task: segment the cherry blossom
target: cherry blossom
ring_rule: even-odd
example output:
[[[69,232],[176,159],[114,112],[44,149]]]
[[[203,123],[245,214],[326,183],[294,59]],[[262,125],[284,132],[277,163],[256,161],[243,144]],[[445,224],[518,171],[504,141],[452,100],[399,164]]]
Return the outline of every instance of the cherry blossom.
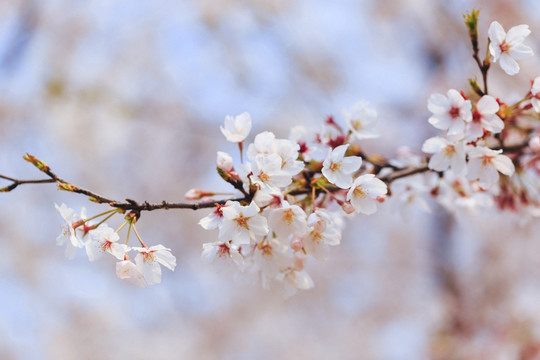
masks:
[[[308,217],[307,223],[309,227],[308,234],[303,238],[303,243],[305,251],[317,259],[322,260],[327,258],[329,250],[329,246],[335,246],[340,244],[341,238],[341,230],[338,222],[333,222],[334,219],[330,213],[323,209],[318,209]]]
[[[513,174],[515,170],[514,165],[510,159],[506,155],[501,155],[502,150],[493,150],[486,147],[476,147],[468,153],[469,158],[468,167],[468,178],[473,180],[477,179],[480,186],[487,189],[493,186],[499,178],[499,172],[509,176]]]
[[[280,236],[287,236],[291,234],[300,235],[298,236],[304,235],[307,231],[307,216],[303,209],[296,205],[291,205],[287,202],[283,200],[282,207],[271,210],[268,216],[268,222],[273,231]]]
[[[262,188],[260,189],[277,190],[290,184],[292,180],[292,178],[290,174],[282,170],[282,158],[276,154],[263,155],[259,153],[251,164],[251,172],[253,175],[251,179],[253,183],[258,185]]]
[[[133,247],[132,250],[139,251],[135,258],[135,262],[138,269],[143,275],[145,280],[148,285],[156,284],[161,282],[161,265],[173,271],[176,266],[176,258],[171,254],[170,249],[166,248],[162,245],[156,245],[149,248],[145,247]]]
[[[362,163],[361,157],[355,156],[344,157],[349,144],[337,146],[334,150],[330,149],[326,158],[323,163],[322,173],[326,178],[330,182],[341,188],[346,189],[351,186],[353,174],[359,169]]]
[[[234,201],[230,201],[222,208],[223,218],[224,216],[223,222],[219,228],[219,239],[223,242],[231,240],[234,244],[239,245],[249,244],[252,238],[266,235],[269,231],[266,218],[259,214],[259,207],[252,201],[249,206],[241,206],[239,202]]]
[[[463,133],[466,123],[472,121],[472,115],[471,110],[472,106],[470,101],[465,99],[457,90],[451,89],[447,91],[447,96],[438,93],[432,94],[428,100],[428,108],[433,114],[429,119],[429,123],[433,125],[436,128],[442,130],[448,130],[448,135],[458,135]]]
[[[91,239],[85,243],[87,255],[90,261],[99,260],[105,252],[109,253],[120,260],[124,259],[125,254],[129,248],[124,244],[118,244],[119,236],[114,230],[105,224],[103,224],[91,233]]]
[[[468,125],[466,132],[466,139],[469,141],[474,141],[484,135],[484,129],[495,134],[501,132],[504,127],[504,123],[497,113],[499,110],[499,105],[495,99],[489,95],[485,95],[477,102],[475,111],[473,113],[473,119]]]
[[[452,172],[459,176],[465,175],[467,171],[466,162],[465,146],[463,141],[453,142],[441,137],[433,137],[425,141],[422,147],[422,151],[426,153],[433,154],[430,159],[428,164],[429,168],[438,171],[445,171],[451,168]]]
[[[523,44],[524,39],[530,34],[529,26],[524,24],[512,27],[507,34],[501,25],[497,21],[493,21],[490,26],[488,32],[488,36],[490,41],[489,50],[494,62],[500,61],[501,68],[509,75],[514,75],[518,73],[520,68],[516,60],[523,60],[532,57],[534,54],[531,48]]]
[[[139,268],[130,260],[124,260],[116,263],[116,274],[119,279],[124,280],[132,284],[142,288],[146,288],[148,284],[147,283],[143,274]]]
[[[236,264],[242,272],[244,268],[244,259],[240,252],[240,247],[230,241],[223,242],[219,241],[209,243],[203,243],[203,250],[201,255],[201,259],[207,263],[211,263],[217,258],[228,259],[232,259]]]
[[[362,213],[368,215],[375,213],[377,209],[377,202],[376,198],[387,193],[387,187],[385,183],[371,174],[364,174],[355,179],[355,180],[347,194],[347,200],[350,201],[357,213]]]
[[[368,103],[364,101],[358,101],[351,107],[350,112],[343,110],[343,113],[347,124],[356,138],[360,140],[379,137],[379,134],[374,130],[377,120],[377,112],[369,107]]]
[[[59,247],[66,244],[66,248],[65,253],[66,257],[70,259],[74,258],[77,248],[82,248],[84,245],[83,241],[78,237],[74,225],[77,225],[80,219],[79,215],[77,215],[73,209],[67,207],[67,205],[63,203],[61,206],[55,205],[56,210],[60,213],[61,217],[64,219],[65,223],[62,227],[62,233],[57,237],[56,242]]]
[[[249,133],[251,129],[252,123],[249,113],[245,112],[235,117],[227,116],[226,117],[224,122],[224,126],[220,126],[221,131],[226,138],[228,142],[238,143],[242,142],[246,138]]]

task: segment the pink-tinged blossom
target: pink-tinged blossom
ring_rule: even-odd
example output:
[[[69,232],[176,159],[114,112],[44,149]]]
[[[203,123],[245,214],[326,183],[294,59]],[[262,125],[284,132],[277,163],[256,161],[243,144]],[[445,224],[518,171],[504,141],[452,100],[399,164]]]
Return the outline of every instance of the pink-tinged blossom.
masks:
[[[307,223],[309,228],[308,232],[302,242],[307,253],[320,260],[323,260],[327,258],[329,251],[329,246],[335,246],[340,244],[341,236],[341,230],[339,221],[335,221],[331,214],[325,210],[321,209],[318,209],[308,217]]]
[[[502,150],[493,150],[486,147],[474,147],[468,154],[469,158],[468,167],[468,178],[472,180],[478,179],[478,183],[483,189],[488,189],[497,183],[499,176],[499,172],[509,176],[513,174],[515,170],[514,166],[510,158],[504,155],[501,155]]]
[[[351,107],[350,112],[343,110],[343,113],[347,124],[356,138],[360,140],[379,137],[379,134],[374,130],[377,120],[377,112],[369,107],[368,103],[364,101],[358,101]]]
[[[282,201],[282,207],[270,210],[268,217],[268,222],[272,230],[279,236],[288,237],[291,233],[300,236],[304,235],[307,231],[307,216],[303,209],[296,205],[291,205],[286,201]]]
[[[358,177],[354,182],[347,194],[347,199],[352,205],[357,213],[362,213],[368,215],[375,213],[377,209],[377,197],[381,196],[387,193],[387,187],[385,183],[371,174],[366,174]]]
[[[235,117],[227,116],[226,117],[224,122],[224,126],[220,126],[220,130],[229,142],[238,143],[242,142],[246,138],[249,133],[251,129],[252,123],[249,113],[245,112]]]
[[[266,218],[259,214],[260,208],[253,202],[248,206],[241,206],[237,201],[230,201],[222,210],[224,219],[219,229],[219,239],[222,243],[230,240],[237,245],[242,245],[249,244],[251,239],[254,239],[266,235],[269,231]]]
[[[139,251],[135,258],[135,262],[139,270],[144,276],[145,281],[149,285],[157,284],[161,282],[161,265],[173,271],[176,266],[176,258],[171,254],[170,249],[166,248],[162,245],[157,245],[149,248],[145,247],[133,247],[132,250]]]
[[[208,263],[212,263],[217,259],[221,259],[225,260],[232,259],[236,264],[242,272],[244,268],[244,259],[240,251],[240,247],[230,241],[224,242],[217,241],[210,243],[204,243],[201,258],[204,262]]]
[[[446,96],[438,93],[432,94],[428,100],[428,108],[433,114],[429,119],[429,123],[433,125],[436,128],[442,130],[448,130],[448,135],[455,136],[463,133],[465,128],[465,124],[471,121],[472,117],[471,110],[472,106],[470,101],[465,99],[456,89],[449,89]]]
[[[523,42],[530,33],[529,26],[524,24],[512,27],[507,34],[501,25],[496,21],[491,23],[488,32],[488,36],[490,41],[489,50],[494,62],[500,61],[501,68],[509,75],[514,75],[518,73],[520,68],[516,60],[522,60],[532,57],[534,54],[531,48],[523,44]]]
[[[330,149],[326,158],[323,163],[322,173],[330,183],[332,183],[341,188],[346,189],[351,187],[353,174],[359,169],[362,163],[362,158],[355,156],[344,157],[349,144],[337,146],[334,150]]]
[[[499,105],[496,100],[496,99],[489,95],[484,95],[478,102],[476,105],[476,109],[473,113],[473,119],[468,125],[466,132],[466,137],[467,141],[473,141],[483,136],[484,132],[484,129],[495,134],[501,132],[504,127],[504,123],[500,117],[496,114],[499,110]]]
[[[145,279],[143,274],[132,261],[128,260],[124,260],[116,263],[116,273],[117,277],[141,288],[146,288],[148,284]]]
[[[422,151],[429,154],[433,154],[430,159],[428,165],[429,168],[436,171],[445,171],[450,168],[457,176],[463,176],[467,173],[465,146],[463,141],[453,142],[441,137],[433,137],[425,141],[422,147]]]
[[[228,154],[224,152],[219,151],[217,152],[217,156],[216,163],[218,168],[226,172],[232,171],[233,169],[233,161],[232,157]]]
[[[90,261],[99,260],[105,252],[109,253],[118,259],[123,260],[126,252],[129,248],[124,244],[118,244],[119,235],[111,228],[105,224],[101,224],[98,228],[91,232],[91,239],[85,244],[87,255]]]
[[[55,205],[56,210],[59,212],[65,223],[62,227],[62,233],[56,238],[56,242],[58,246],[66,245],[65,254],[67,258],[72,259],[75,255],[76,249],[84,246],[83,242],[77,235],[75,227],[77,226],[80,221],[80,217],[75,212],[73,209],[67,207],[67,205],[63,203],[61,206]]]
[[[203,218],[199,221],[199,225],[206,230],[211,230],[216,229],[222,224],[223,220],[223,216],[222,211],[223,205],[218,205],[210,214]]]

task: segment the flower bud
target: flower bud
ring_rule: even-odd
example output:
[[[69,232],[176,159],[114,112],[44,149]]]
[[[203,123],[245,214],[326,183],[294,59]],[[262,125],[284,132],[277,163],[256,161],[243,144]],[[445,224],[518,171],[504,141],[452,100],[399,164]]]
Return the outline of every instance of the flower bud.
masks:
[[[207,191],[203,191],[198,189],[190,189],[184,195],[186,200],[188,200],[193,201],[203,199],[201,198],[211,196],[215,195],[215,193]]]
[[[294,238],[290,241],[290,246],[294,251],[298,251],[302,250],[303,246],[303,242],[301,238],[296,237],[292,237]]]
[[[227,172],[233,170],[233,161],[232,157],[228,154],[224,152],[218,151],[217,154],[217,167]]]
[[[341,206],[343,211],[347,214],[351,214],[355,212],[355,211],[354,207],[349,203],[351,202],[343,202]]]
[[[295,252],[294,255],[294,266],[295,270],[300,270],[304,269],[307,259],[306,255],[304,253],[300,252]]]

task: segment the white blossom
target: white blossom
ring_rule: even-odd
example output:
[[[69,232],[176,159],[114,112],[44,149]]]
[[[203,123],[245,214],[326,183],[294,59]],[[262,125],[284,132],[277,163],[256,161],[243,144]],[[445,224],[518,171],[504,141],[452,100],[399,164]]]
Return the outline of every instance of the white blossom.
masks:
[[[143,274],[132,261],[128,260],[124,260],[116,263],[116,274],[118,278],[122,279],[142,288],[146,288],[148,284],[145,279]]]
[[[498,181],[500,172],[506,175],[510,176],[514,173],[515,169],[511,159],[504,155],[501,155],[502,150],[494,150],[484,147],[479,146],[472,149],[468,154],[469,158],[468,167],[468,178],[472,180],[478,179],[478,182],[480,186],[486,189],[490,188]]]
[[[496,21],[491,23],[488,32],[488,36],[490,41],[489,50],[494,62],[500,61],[501,68],[509,75],[514,75],[518,73],[520,68],[516,60],[522,60],[533,56],[533,52],[531,48],[523,44],[524,39],[530,34],[529,26],[524,24],[512,27],[507,34],[501,25]]]
[[[495,134],[501,132],[504,127],[504,123],[500,117],[496,114],[499,110],[499,105],[494,97],[485,94],[478,102],[476,105],[476,109],[473,113],[473,119],[468,125],[466,132],[466,139],[469,141],[474,141],[484,135],[484,129],[489,131]]]
[[[359,140],[378,137],[380,135],[374,130],[377,120],[377,112],[369,107],[368,103],[364,101],[358,101],[351,107],[350,112],[343,110],[343,113],[347,124],[355,137]]]
[[[244,259],[240,251],[240,247],[230,241],[223,242],[219,241],[209,243],[203,243],[203,250],[201,255],[201,259],[207,263],[213,262],[216,258],[225,259],[232,259],[236,264],[242,272],[244,268]]]
[[[465,128],[465,124],[471,121],[472,117],[471,110],[472,106],[470,101],[465,99],[457,90],[451,89],[447,91],[447,96],[438,93],[432,94],[428,100],[428,108],[433,114],[429,119],[429,123],[433,125],[436,128],[442,130],[448,130],[448,135],[452,136],[462,134]]]
[[[224,122],[224,126],[220,126],[221,132],[226,138],[228,142],[238,143],[242,142],[246,138],[249,133],[251,129],[252,123],[249,113],[245,112],[235,117],[227,116],[226,117]]]
[[[441,137],[433,137],[425,141],[422,147],[422,151],[426,153],[433,154],[429,160],[428,167],[436,171],[445,171],[450,168],[457,176],[465,175],[467,170],[466,163],[466,159],[465,146],[463,141],[453,142]]]
[[[329,150],[326,158],[323,163],[322,173],[328,181],[345,190],[351,186],[353,174],[359,169],[362,163],[361,157],[354,156],[344,157],[349,144],[345,144]]]
[[[300,235],[298,236],[304,235],[307,231],[307,215],[301,207],[296,205],[291,205],[286,201],[282,201],[282,207],[270,210],[268,217],[268,222],[271,228],[277,235],[286,237],[291,234]]]
[[[205,229],[205,230],[209,230],[216,229],[221,225],[223,221],[223,217],[222,210],[223,206],[217,206],[210,214],[203,218],[199,221],[199,225]]]
[[[176,258],[171,254],[170,249],[166,248],[162,245],[156,245],[149,248],[145,247],[133,247],[132,249],[139,252],[138,253],[135,258],[135,262],[139,270],[144,276],[145,280],[148,285],[156,284],[161,282],[161,265],[173,271],[176,266]]]
[[[261,189],[267,189],[271,191],[275,191],[290,184],[292,180],[292,176],[288,173],[282,170],[282,158],[277,154],[264,155],[259,153],[251,164],[251,171],[253,174],[251,179],[254,184],[260,185]]]
[[[330,213],[323,209],[318,209],[309,216],[307,222],[309,229],[303,240],[304,247],[307,253],[313,256],[317,259],[322,260],[326,259],[329,251],[329,246],[335,246],[340,244],[341,236],[341,230],[338,222],[333,221],[334,219]]]
[[[248,206],[241,206],[237,201],[229,201],[222,209],[224,219],[219,229],[219,240],[223,242],[231,240],[235,244],[240,245],[249,244],[251,239],[257,237],[266,235],[269,232],[266,218],[259,214],[260,208],[253,202]]]
[[[90,261],[98,260],[106,251],[120,260],[123,260],[128,247],[124,244],[118,244],[119,235],[111,228],[105,224],[103,224],[91,232],[90,240],[85,243],[87,255]]]
[[[80,217],[75,212],[73,209],[67,207],[67,205],[63,203],[61,206],[55,205],[56,210],[59,212],[65,223],[62,227],[62,233],[56,238],[56,242],[58,246],[66,245],[65,254],[67,258],[71,259],[75,256],[76,248],[82,248],[84,245],[83,241],[77,236],[76,230],[73,225],[80,221]]]
[[[358,177],[354,182],[347,194],[347,200],[350,201],[357,213],[362,213],[368,215],[375,213],[377,209],[377,202],[376,198],[387,193],[387,187],[385,183],[371,174],[365,174]]]

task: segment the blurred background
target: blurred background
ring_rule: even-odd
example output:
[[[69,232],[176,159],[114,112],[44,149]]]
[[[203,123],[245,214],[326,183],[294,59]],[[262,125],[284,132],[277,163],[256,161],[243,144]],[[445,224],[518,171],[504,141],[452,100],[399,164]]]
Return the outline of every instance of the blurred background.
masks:
[[[496,19],[506,28],[526,22],[533,32],[525,43],[540,51],[540,2],[533,0],[448,1],[442,0],[340,0],[234,0],[134,1],[0,0],[0,174],[26,179],[42,177],[22,156],[26,151],[44,160],[64,179],[114,199],[181,201],[189,188],[227,190],[215,173],[215,155],[218,150],[236,154],[235,147],[223,139],[218,128],[225,116],[250,111],[253,121],[252,136],[263,130],[273,130],[278,137],[287,137],[291,124],[315,127],[331,114],[343,125],[342,110],[363,98],[379,111],[379,139],[365,141],[366,151],[392,156],[401,144],[419,152],[424,139],[437,133],[428,123],[427,99],[432,92],[444,93],[450,88],[467,89],[467,78],[481,75],[473,62],[462,14],[475,6],[481,9],[479,29],[483,52],[490,22]],[[71,262],[54,243],[62,222],[53,205],[64,202],[78,211],[84,205],[90,215],[106,210],[77,195],[56,191],[53,185],[22,186],[0,198],[0,359],[445,359],[540,359],[540,247],[538,222],[521,223],[518,214],[485,213],[475,217],[450,215],[432,202],[432,212],[411,211],[407,220],[387,205],[373,216],[356,216],[348,222],[341,245],[332,249],[329,261],[307,263],[316,287],[287,299],[221,267],[208,266],[200,261],[201,244],[217,239],[216,232],[206,232],[196,224],[207,212],[176,211],[144,213],[137,228],[148,245],[163,244],[175,253],[179,265],[174,273],[164,270],[162,283],[143,290],[116,279],[112,258],[90,264],[81,250]],[[540,75],[539,57],[521,62],[522,72],[511,78],[495,65],[490,72],[490,92],[509,102],[528,92],[530,79]]]

